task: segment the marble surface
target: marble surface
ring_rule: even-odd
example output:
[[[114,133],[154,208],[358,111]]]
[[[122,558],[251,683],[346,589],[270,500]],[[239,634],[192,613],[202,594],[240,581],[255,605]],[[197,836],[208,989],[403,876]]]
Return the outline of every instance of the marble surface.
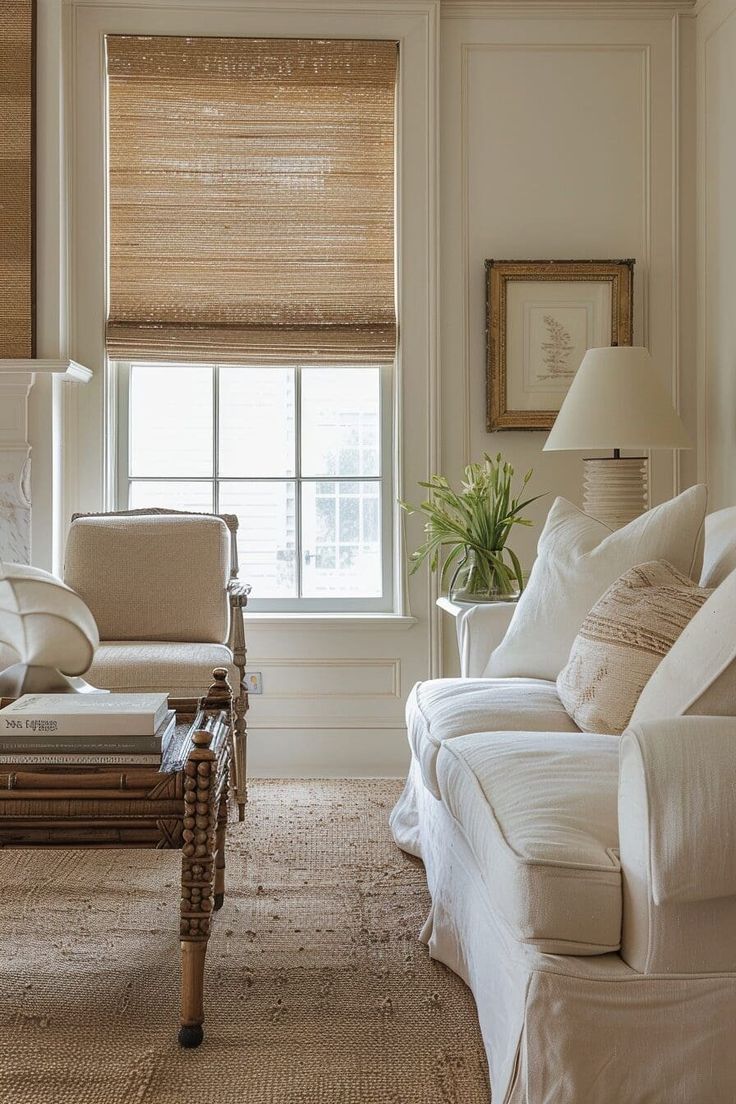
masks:
[[[30,458],[15,450],[4,454],[0,448],[0,560],[21,563],[30,563],[31,504],[29,495],[30,475]]]

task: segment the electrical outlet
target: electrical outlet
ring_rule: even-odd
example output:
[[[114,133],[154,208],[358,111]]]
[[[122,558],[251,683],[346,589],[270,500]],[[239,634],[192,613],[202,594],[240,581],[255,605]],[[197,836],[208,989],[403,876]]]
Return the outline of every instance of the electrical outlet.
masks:
[[[262,695],[262,672],[246,672],[245,677],[245,688],[249,695]]]

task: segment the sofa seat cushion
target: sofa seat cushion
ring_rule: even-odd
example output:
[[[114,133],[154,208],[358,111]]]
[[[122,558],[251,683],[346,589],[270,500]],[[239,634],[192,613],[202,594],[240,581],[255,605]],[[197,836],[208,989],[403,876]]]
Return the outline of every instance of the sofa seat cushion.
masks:
[[[578,728],[562,706],[554,682],[528,678],[490,679],[446,678],[417,683],[409,696],[406,714],[409,740],[414,756],[419,762],[424,783],[435,798],[440,796],[436,772],[437,753],[444,742],[470,733],[503,731],[548,731],[579,732]]]
[[[618,847],[617,797],[618,789],[618,737],[605,735],[540,732],[476,733],[443,743],[437,758],[437,776],[442,800],[463,831],[480,867],[492,906],[498,908],[516,939],[547,953],[586,955],[613,952],[621,945],[622,888]]]
[[[238,670],[232,665],[232,653],[226,645],[220,644],[143,641],[126,641],[102,641],[96,652],[93,664],[84,677],[90,683],[101,688],[118,691],[141,692],[152,690],[167,690],[174,696],[195,696],[206,692],[211,684],[213,667],[225,667],[234,693],[238,693],[239,683]]]

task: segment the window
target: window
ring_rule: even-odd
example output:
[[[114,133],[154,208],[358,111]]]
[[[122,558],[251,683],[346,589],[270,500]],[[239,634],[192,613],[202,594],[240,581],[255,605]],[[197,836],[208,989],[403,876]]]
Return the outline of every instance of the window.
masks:
[[[391,368],[384,367],[331,367],[259,368],[227,365],[136,363],[118,364],[120,423],[119,427],[118,494],[120,508],[155,506],[197,511],[232,512],[240,517],[239,548],[242,578],[253,584],[253,610],[391,610],[392,602]]]
[[[392,610],[391,381],[397,346],[395,235],[397,42],[380,39],[296,39],[110,34],[105,37],[107,78],[107,355],[119,376],[118,501],[131,507],[155,505],[239,514],[242,575],[252,583],[254,609]]]

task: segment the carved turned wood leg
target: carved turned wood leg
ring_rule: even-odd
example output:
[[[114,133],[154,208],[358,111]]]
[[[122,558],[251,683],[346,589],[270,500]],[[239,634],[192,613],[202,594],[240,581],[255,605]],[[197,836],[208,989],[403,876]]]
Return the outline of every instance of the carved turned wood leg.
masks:
[[[227,801],[227,786],[225,786],[220,799],[217,818],[215,876],[214,887],[214,909],[219,910],[222,906],[224,901],[226,858]]]
[[[215,756],[210,747],[211,733],[197,730],[192,737],[194,746],[185,765],[180,927],[181,949],[181,1025],[178,1042],[185,1047],[196,1047],[202,1042],[204,1017],[203,996],[205,955],[210,932],[214,885],[217,824],[216,794],[217,778]]]
[[[234,794],[238,807],[240,821],[244,820],[245,805],[247,800],[246,773],[246,745],[247,735],[245,715],[248,708],[248,695],[244,688],[244,668],[240,669],[241,687],[239,696],[234,699],[225,668],[215,668],[213,672],[213,682],[204,701],[204,707],[208,709],[215,708],[229,710],[232,722],[231,732],[232,740],[232,777]]]
[[[234,702],[234,725],[233,768],[235,796],[238,807],[238,818],[242,823],[245,813],[245,805],[247,801],[247,735],[246,714],[248,707],[248,696],[246,690],[242,689],[240,695]]]

